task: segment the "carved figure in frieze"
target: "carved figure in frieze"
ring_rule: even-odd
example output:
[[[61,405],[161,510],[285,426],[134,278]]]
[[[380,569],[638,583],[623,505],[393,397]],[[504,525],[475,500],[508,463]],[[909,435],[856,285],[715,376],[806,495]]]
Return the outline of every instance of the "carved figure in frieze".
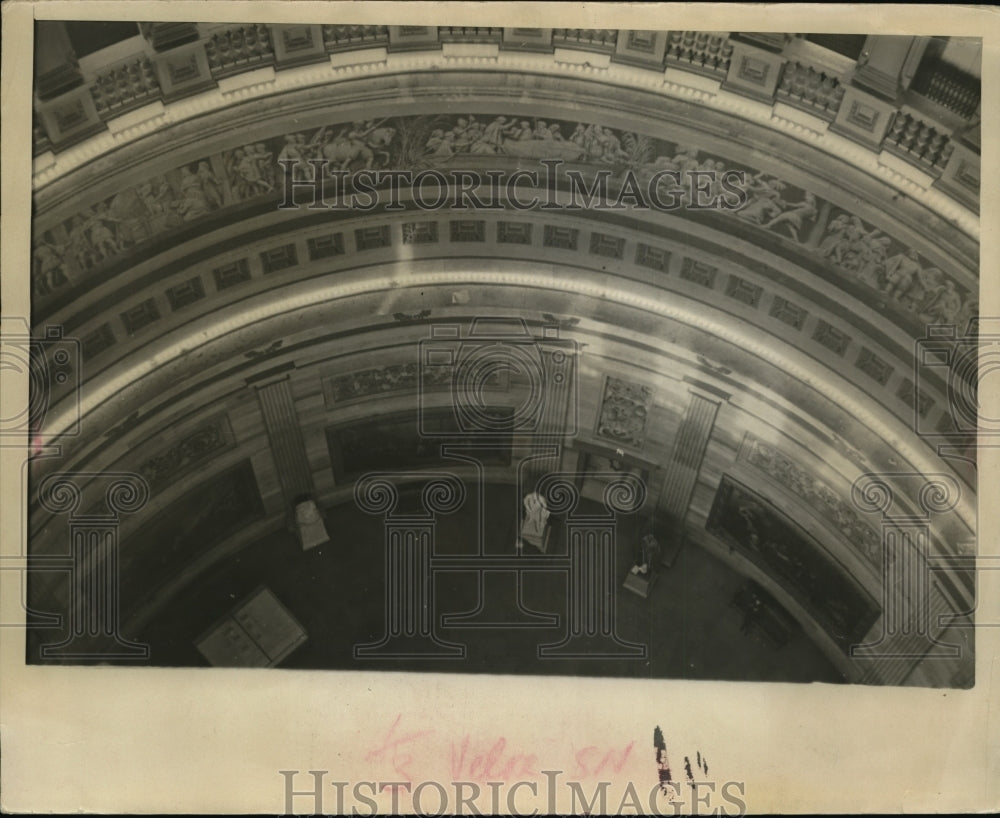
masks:
[[[295,143],[302,158],[304,163],[308,163],[309,160],[318,159],[322,156],[323,142],[323,129],[319,128],[310,139],[306,134],[301,132],[294,134]],[[311,178],[312,174],[312,169],[305,169],[306,178]]]
[[[938,268],[932,267],[918,269],[905,293],[898,298],[902,306],[913,311],[920,311],[923,305],[932,301],[944,288],[944,273]]]
[[[459,117],[455,126],[450,129],[452,147],[455,153],[460,153],[466,151],[471,144],[469,130],[469,120],[463,117]]]
[[[387,164],[390,160],[390,155],[387,149],[391,144],[396,136],[397,130],[395,127],[385,125],[385,120],[379,123],[372,122],[364,132],[362,137],[369,148],[373,150],[377,156],[381,156],[381,161]]]
[[[324,128],[314,139],[314,143],[318,138],[322,144],[322,155],[340,170],[347,170],[359,167],[366,169],[373,168],[377,154],[383,164],[389,161],[389,153],[384,148],[392,139],[395,133],[394,128],[379,128],[380,123],[371,120],[354,122],[350,127],[343,129],[331,139],[327,140]]]
[[[843,215],[832,220],[828,229],[828,236],[821,244],[819,249],[822,256],[833,259],[838,265],[850,268],[847,256],[850,251],[859,257],[865,245],[862,240],[867,234],[859,217]],[[854,265],[855,270],[860,267],[860,262]]]
[[[697,148],[689,146],[678,146],[677,152],[671,161],[672,165],[682,173],[686,173],[692,170],[697,169],[699,164],[698,155],[699,152]]]
[[[464,134],[464,145],[463,150],[467,151],[471,149],[471,146],[481,139],[484,127],[482,123],[478,121],[476,117],[470,115],[467,127]]]
[[[845,242],[841,256],[840,264],[846,270],[860,274],[865,267],[880,251],[881,246],[878,240],[882,237],[881,231],[874,229],[866,232],[860,220],[852,219],[845,231]]]
[[[227,176],[234,195],[237,200],[241,200],[246,198],[251,195],[251,189],[248,183],[243,177],[238,168],[246,156],[246,152],[244,148],[238,148],[233,151],[225,155],[224,160]]]
[[[885,273],[883,291],[887,293],[889,298],[899,298],[908,290],[915,276],[923,268],[919,261],[919,256],[914,250],[910,249],[887,260],[885,267]]]
[[[302,140],[296,138],[297,134],[289,134],[284,137],[284,144],[277,158],[282,168],[290,168],[293,181],[304,181],[309,178],[308,173],[309,167],[304,156]],[[253,182],[249,181],[241,170],[237,172],[242,181],[243,189],[260,187],[262,193],[267,191],[266,182],[260,175],[255,157],[247,155],[245,148],[237,152],[242,154],[237,161],[248,172],[252,174]],[[252,171],[249,165],[253,165]]]
[[[428,140],[428,148],[432,156],[438,159],[446,159],[455,155],[455,135],[450,131],[446,133],[436,130]]]
[[[886,260],[892,241],[890,237],[870,234],[862,238],[863,246],[856,263],[856,270],[857,278],[872,287],[881,290]]]
[[[247,148],[248,155],[252,156],[256,160],[261,178],[267,183],[273,186],[276,182],[276,166],[273,161],[273,154],[264,143],[257,143]],[[317,148],[317,156],[319,152],[319,148]]]
[[[690,195],[692,190],[699,190],[697,194],[700,203],[711,202],[719,202],[727,192],[722,185],[722,176],[725,170],[725,163],[711,158],[707,158],[699,163],[697,170],[711,172],[711,176],[702,176],[697,179],[691,178],[691,171],[684,171],[681,175],[685,177],[680,184],[671,177],[661,177],[658,183],[658,188],[663,188],[665,183],[665,189],[672,191],[685,203],[690,203]]]
[[[763,174],[757,174],[748,188],[749,200],[745,205],[736,211],[737,216],[757,224],[763,224],[780,214],[786,206],[780,195],[785,186],[781,181]]]
[[[33,249],[32,268],[32,284],[36,295],[47,295],[52,291],[66,284],[65,265],[61,248],[52,243],[43,240],[35,244]]]
[[[261,174],[260,158],[251,144],[233,152],[230,176],[234,189],[242,199],[271,192],[274,186]],[[290,159],[295,162],[292,170],[294,178],[301,178],[302,168],[302,154],[293,136],[286,137],[286,143],[279,157]]]
[[[111,215],[105,202],[101,202],[96,205],[94,213],[87,222],[90,232],[90,240],[92,245],[103,258],[110,258],[123,250],[123,244],[116,233],[119,220]]]
[[[188,167],[183,167],[181,171],[179,184],[181,192],[180,200],[174,206],[175,211],[186,221],[192,221],[208,213],[212,208],[200,176],[195,173]]]
[[[207,161],[202,161],[198,163],[197,174],[197,179],[199,180],[201,188],[209,205],[213,210],[222,207],[223,202],[221,190],[219,183]],[[267,159],[272,155],[266,152]],[[260,157],[258,154],[258,166],[260,163]],[[263,145],[258,146],[263,148]]]
[[[202,192],[202,184],[200,178],[193,172],[189,166],[185,166],[180,169],[179,185],[182,195],[192,189],[196,189]]]
[[[169,185],[155,183],[150,181],[139,185],[136,189],[136,193],[143,203],[148,214],[150,235],[154,235],[159,232],[174,224],[173,213],[169,208],[174,199],[173,192]]]
[[[480,154],[492,154],[501,152],[504,138],[510,135],[515,124],[509,121],[503,116],[499,116],[484,127],[479,139],[471,145],[470,152]]]
[[[967,327],[967,319],[964,326],[958,320],[964,310],[961,297],[957,291],[954,282],[949,279],[945,279],[942,288],[936,293],[925,301],[921,308],[921,317],[932,323],[945,324],[958,322],[960,330],[964,332]]]
[[[585,157],[594,160],[598,160],[602,153],[602,149],[599,143],[599,126],[588,124],[584,129],[582,136],[582,143],[585,153]]]
[[[97,262],[97,253],[91,242],[86,218],[78,214],[72,220],[68,232],[68,248],[72,258],[80,269],[85,270],[89,269]]]
[[[847,214],[840,214],[832,219],[828,225],[826,231],[826,235],[817,248],[820,255],[825,258],[830,257],[838,246],[843,240],[845,231],[849,222]]]
[[[554,138],[552,130],[550,130],[549,125],[543,120],[538,120],[535,125],[534,134],[535,138],[546,141]],[[554,126],[558,131],[558,125],[556,124]]]
[[[810,192],[805,192],[802,202],[790,206],[782,212],[776,215],[763,225],[772,229],[783,225],[796,241],[801,241],[799,233],[805,223],[814,220],[817,214],[816,201],[815,196]]]
[[[126,246],[132,246],[150,238],[152,234],[148,211],[145,203],[134,188],[128,188],[114,195],[109,204],[109,213],[118,220],[121,239]]]
[[[425,149],[429,152],[433,153],[440,147],[444,140],[444,129],[433,129],[425,144]]]
[[[511,137],[515,140],[522,141],[530,141],[533,137],[533,130],[529,121],[520,121],[516,127],[512,129]]]
[[[595,125],[595,138],[601,150],[599,158],[603,162],[609,164],[619,163],[628,159],[628,153],[622,148],[621,141],[610,129]]]
[[[210,210],[208,202],[200,183],[196,176],[184,169],[189,174],[186,178],[182,176],[180,200],[173,204],[173,209],[185,221],[193,221],[207,214]]]

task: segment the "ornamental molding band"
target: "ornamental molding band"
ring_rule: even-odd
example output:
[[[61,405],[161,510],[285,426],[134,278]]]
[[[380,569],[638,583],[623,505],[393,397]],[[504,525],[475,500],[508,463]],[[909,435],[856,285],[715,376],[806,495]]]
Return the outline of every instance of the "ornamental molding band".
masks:
[[[649,387],[609,376],[605,380],[604,394],[596,431],[597,436],[641,450],[645,440],[646,426],[654,392]]]
[[[781,486],[808,504],[811,509],[834,527],[842,536],[843,540],[855,550],[876,570],[881,570],[881,534],[863,519],[855,508],[837,492],[779,449],[748,433],[744,437],[737,459],[758,469]]]
[[[374,170],[445,171],[483,169],[483,160],[509,162],[512,168],[531,161],[562,160],[567,171],[577,170],[590,188],[606,173],[610,201],[623,194],[625,178],[638,179],[664,199],[681,203],[672,213],[690,219],[732,219],[747,227],[743,234],[779,244],[783,252],[812,261],[825,278],[850,291],[867,292],[867,300],[922,322],[966,324],[978,311],[978,271],[958,266],[946,272],[905,242],[886,233],[882,228],[809,191],[749,166],[685,144],[590,123],[542,119],[509,111],[490,115],[443,114],[333,123],[314,129],[265,138],[199,158],[106,195],[75,212],[40,212],[33,226],[32,282],[34,299],[41,308],[137,255],[188,239],[192,232],[212,229],[245,213],[248,206],[282,202],[288,183],[309,187],[318,160],[324,161],[328,170],[350,174]],[[714,202],[739,201],[737,208],[715,206],[709,214],[691,207],[689,182],[703,172],[715,172],[711,193]],[[410,244],[434,240],[416,222],[407,234]],[[726,170],[744,174],[727,189],[720,181]],[[183,304],[199,294],[180,293]],[[571,240],[547,235],[547,243]],[[597,253],[605,246],[596,238]]]

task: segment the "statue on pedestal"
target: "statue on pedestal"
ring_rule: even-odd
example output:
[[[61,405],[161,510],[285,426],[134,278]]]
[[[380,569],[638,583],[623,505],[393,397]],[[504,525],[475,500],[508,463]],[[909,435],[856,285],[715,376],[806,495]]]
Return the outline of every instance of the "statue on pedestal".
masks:
[[[524,515],[520,530],[520,535],[516,545],[518,551],[522,550],[525,542],[535,546],[544,553],[547,547],[548,539],[547,525],[550,512],[543,497],[534,491],[524,496]]]
[[[648,577],[657,570],[660,560],[661,549],[658,542],[652,533],[646,533],[640,540],[634,550],[634,563],[631,569],[631,573]]]
[[[294,513],[295,517],[295,526],[299,534],[303,549],[306,550],[325,543],[330,540],[321,514],[314,500],[305,494],[296,498]]]

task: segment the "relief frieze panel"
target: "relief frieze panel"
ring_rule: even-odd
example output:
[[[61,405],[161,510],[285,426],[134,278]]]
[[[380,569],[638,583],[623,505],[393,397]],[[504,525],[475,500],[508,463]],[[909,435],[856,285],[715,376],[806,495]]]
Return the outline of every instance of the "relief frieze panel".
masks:
[[[654,392],[649,387],[609,376],[606,381],[596,432],[599,437],[636,448],[642,448],[645,441],[646,427]]]
[[[654,190],[662,202],[678,201],[680,215],[691,203],[693,173],[713,172],[700,178],[711,201],[727,203],[713,211],[781,239],[814,258],[827,278],[872,290],[872,301],[925,321],[965,324],[978,310],[978,295],[900,240],[884,233],[882,229],[802,188],[757,169],[685,144],[592,123],[522,116],[509,112],[488,115],[436,114],[339,123],[258,140],[192,161],[165,173],[156,174],[58,220],[39,224],[34,237],[32,271],[34,294],[41,301],[84,280],[93,271],[227,209],[282,196],[287,176],[299,182],[313,178],[313,160],[324,160],[328,171],[353,173],[363,170],[422,170],[472,167],[493,156],[513,160],[560,160],[592,183],[599,171],[608,171],[611,189],[629,175]],[[723,185],[723,173],[737,172]]]

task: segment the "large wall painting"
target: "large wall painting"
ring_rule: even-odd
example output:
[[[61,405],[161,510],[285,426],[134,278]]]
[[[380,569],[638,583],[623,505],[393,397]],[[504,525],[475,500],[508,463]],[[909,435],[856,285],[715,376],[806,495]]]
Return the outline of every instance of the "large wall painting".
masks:
[[[706,528],[774,578],[821,626],[847,654],[852,644],[860,644],[882,612],[876,602],[822,546],[788,517],[762,497],[726,474],[720,484],[709,517]]]

